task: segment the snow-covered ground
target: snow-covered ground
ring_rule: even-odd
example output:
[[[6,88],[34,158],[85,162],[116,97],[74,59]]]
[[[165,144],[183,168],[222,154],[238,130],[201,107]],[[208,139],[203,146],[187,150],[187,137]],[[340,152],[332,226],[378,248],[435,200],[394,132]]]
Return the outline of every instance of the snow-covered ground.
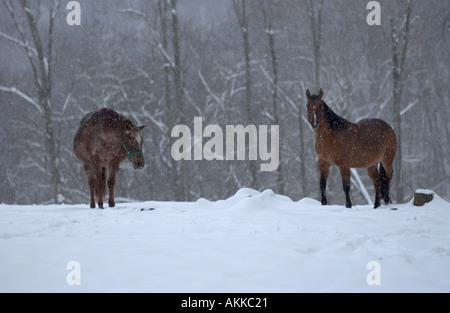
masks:
[[[261,193],[250,189],[242,189],[229,199],[213,202],[201,199],[193,203],[161,202],[122,203],[113,208],[91,210],[87,205],[0,205],[0,292],[450,292],[450,205],[436,195],[433,201],[422,207],[414,207],[412,203],[392,205],[375,210],[368,206],[355,206],[351,209],[336,205],[322,206],[316,200],[306,198],[296,202],[267,190]],[[71,286],[67,280],[81,284]],[[370,285],[367,281],[381,283]]]

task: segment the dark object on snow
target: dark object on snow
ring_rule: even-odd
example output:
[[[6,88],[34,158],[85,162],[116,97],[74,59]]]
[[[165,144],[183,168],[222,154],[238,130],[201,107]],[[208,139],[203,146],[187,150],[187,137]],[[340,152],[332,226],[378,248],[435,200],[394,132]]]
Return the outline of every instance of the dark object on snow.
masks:
[[[74,138],[73,149],[75,154],[84,164],[84,169],[88,177],[88,182],[90,190],[90,207],[95,209],[95,203],[94,194],[97,198],[98,206],[103,209],[103,199],[106,193],[106,185],[108,186],[109,192],[109,207],[115,207],[114,196],[114,188],[116,176],[119,169],[119,164],[127,158],[133,165],[134,169],[142,169],[145,164],[144,157],[142,151],[143,139],[140,132],[145,126],[136,126],[128,119],[113,110],[104,108],[98,111],[89,113],[82,118],[79,128]]]
[[[413,202],[414,206],[422,206],[426,203],[431,202],[433,199],[433,193],[429,193],[419,192],[416,191],[414,195],[414,199]]]
[[[309,90],[306,90],[308,119],[316,135],[315,150],[318,156],[318,163],[320,175],[321,205],[327,205],[326,184],[331,165],[338,166],[341,174],[346,200],[346,207],[351,208],[352,204],[350,197],[350,179],[351,173],[350,168],[366,168],[374,185],[375,193],[375,208],[380,207],[380,195],[386,204],[391,203],[389,192],[393,171],[393,164],[397,148],[397,142],[396,135],[391,127],[381,119],[365,119],[353,124],[334,113],[322,99],[323,93],[321,88],[318,95],[311,95]],[[376,168],[380,162],[380,171]]]
[[[140,212],[147,211],[152,211],[156,209],[154,208],[142,208],[141,207]]]

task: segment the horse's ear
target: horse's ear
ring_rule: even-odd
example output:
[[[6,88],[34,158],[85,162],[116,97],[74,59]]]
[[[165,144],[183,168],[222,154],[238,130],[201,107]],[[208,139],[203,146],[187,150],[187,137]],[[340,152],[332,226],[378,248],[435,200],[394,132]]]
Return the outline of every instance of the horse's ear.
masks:
[[[144,129],[146,125],[143,125],[138,127],[140,132],[141,131]]]
[[[132,125],[129,123],[125,123],[125,129],[127,134],[129,134],[132,130]]]
[[[323,97],[323,91],[324,90],[320,89],[319,94],[320,95],[318,95],[320,99]]]
[[[306,94],[308,101],[311,97],[311,95],[309,89],[306,90]]]

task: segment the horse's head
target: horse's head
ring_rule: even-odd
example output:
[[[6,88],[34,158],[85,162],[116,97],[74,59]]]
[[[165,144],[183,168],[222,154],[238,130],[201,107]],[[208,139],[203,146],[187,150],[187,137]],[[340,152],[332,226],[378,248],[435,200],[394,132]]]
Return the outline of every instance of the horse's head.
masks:
[[[319,95],[313,94],[315,95],[311,95],[309,89],[306,91],[307,101],[307,108],[308,120],[314,130],[317,130],[325,115],[325,106],[322,100],[323,92],[322,88],[321,90],[320,88]]]
[[[137,127],[129,123],[125,124],[125,137],[123,138],[121,143],[127,154],[127,158],[133,165],[134,169],[141,169],[144,167],[145,163],[144,157],[142,151],[143,142],[143,138],[140,132],[146,125]]]

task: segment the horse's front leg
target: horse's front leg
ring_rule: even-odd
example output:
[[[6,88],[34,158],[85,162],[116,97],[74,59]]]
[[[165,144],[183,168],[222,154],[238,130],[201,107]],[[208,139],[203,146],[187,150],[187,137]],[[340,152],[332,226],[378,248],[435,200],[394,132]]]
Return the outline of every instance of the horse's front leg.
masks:
[[[318,163],[319,170],[320,176],[320,183],[321,201],[322,205],[327,205],[326,189],[326,185],[327,181],[330,171],[330,164],[322,159],[319,158]]]
[[[352,207],[352,203],[350,197],[350,174],[351,176],[350,168],[346,167],[340,167],[340,171],[342,179],[344,194],[345,192],[346,202],[346,206],[347,208],[351,208]]]
[[[113,207],[115,206],[114,195],[114,188],[116,180],[116,175],[119,169],[119,167],[118,165],[114,165],[108,168],[108,170],[109,174],[107,182],[108,187],[109,191],[109,202],[108,200],[109,207]]]

